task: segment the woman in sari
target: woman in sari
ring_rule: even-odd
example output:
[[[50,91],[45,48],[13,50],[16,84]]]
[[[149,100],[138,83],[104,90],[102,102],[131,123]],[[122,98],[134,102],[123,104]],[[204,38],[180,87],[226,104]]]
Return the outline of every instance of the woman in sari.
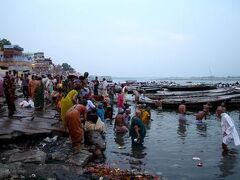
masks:
[[[66,126],[65,117],[67,111],[76,103],[77,99],[78,92],[75,90],[71,90],[67,95],[67,96],[62,98],[60,103],[61,105],[60,104],[61,108],[61,119],[64,125],[65,126]]]
[[[36,89],[38,85],[38,81],[37,81],[35,76],[33,75],[32,74],[32,79],[30,80],[28,88],[30,88],[28,90],[29,94],[32,99],[33,101],[34,99],[34,94]]]
[[[34,97],[33,95],[35,109],[38,110],[42,110],[44,106],[44,87],[42,82],[42,78],[40,77],[37,78],[36,88],[34,92]]]
[[[148,124],[149,124],[151,117],[150,112],[149,114],[149,110],[148,112],[147,110],[144,106],[141,110],[140,108],[141,114],[140,118],[145,125]]]
[[[86,107],[84,105],[79,104],[72,106],[66,113],[65,119],[66,123],[66,127],[68,128],[69,132],[72,142],[73,147],[77,149],[80,148],[81,142],[83,141],[84,135],[83,127],[81,121],[81,117],[83,117],[84,121],[87,115],[86,111]]]
[[[124,104],[125,102],[124,97],[124,93],[122,92],[118,94],[117,100],[117,104],[118,108],[120,108],[124,109]]]

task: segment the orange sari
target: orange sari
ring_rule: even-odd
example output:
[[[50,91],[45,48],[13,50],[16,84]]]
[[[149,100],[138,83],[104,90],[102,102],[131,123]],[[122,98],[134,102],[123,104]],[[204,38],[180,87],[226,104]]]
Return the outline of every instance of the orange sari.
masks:
[[[68,128],[69,132],[72,142],[73,147],[81,146],[80,145],[84,137],[83,125],[82,127],[82,125],[80,116],[85,114],[86,110],[85,106],[79,104],[71,107],[67,112],[65,117],[66,123],[66,127]]]

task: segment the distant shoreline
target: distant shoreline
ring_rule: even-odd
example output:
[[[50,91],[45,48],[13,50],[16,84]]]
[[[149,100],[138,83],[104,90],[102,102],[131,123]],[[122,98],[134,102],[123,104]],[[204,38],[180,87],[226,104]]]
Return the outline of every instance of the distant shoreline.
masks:
[[[158,80],[240,80],[240,76],[236,76],[235,78],[235,76],[221,77],[213,77],[215,76],[207,77],[114,77],[114,76],[111,78],[116,79],[141,79]]]

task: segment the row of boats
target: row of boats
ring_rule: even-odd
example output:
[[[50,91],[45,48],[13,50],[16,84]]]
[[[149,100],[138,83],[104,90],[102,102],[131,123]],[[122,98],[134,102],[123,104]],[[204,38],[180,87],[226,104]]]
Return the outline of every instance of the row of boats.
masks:
[[[240,108],[240,88],[235,86],[227,87],[223,87],[219,88],[217,85],[201,84],[192,84],[190,85],[153,85],[133,86],[129,85],[127,88],[130,95],[135,89],[140,93],[144,93],[144,98],[140,98],[140,103],[146,104],[152,107],[156,107],[156,101],[161,101],[163,109],[176,109],[183,99],[189,109],[202,109],[203,105],[209,102],[215,107],[219,106],[222,102],[230,108]]]

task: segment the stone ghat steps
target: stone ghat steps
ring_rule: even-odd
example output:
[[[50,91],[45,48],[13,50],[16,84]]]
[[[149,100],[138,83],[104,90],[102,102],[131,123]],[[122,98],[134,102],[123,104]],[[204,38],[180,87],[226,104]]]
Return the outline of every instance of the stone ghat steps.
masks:
[[[18,108],[17,110],[18,112],[11,117],[7,117],[7,112],[1,114],[0,121],[0,142],[8,140],[15,139],[22,136],[31,136],[41,134],[61,133],[65,133],[65,130],[58,118],[56,118],[56,111],[49,109],[45,111],[41,112],[35,112],[33,108],[28,109],[24,108]]]

